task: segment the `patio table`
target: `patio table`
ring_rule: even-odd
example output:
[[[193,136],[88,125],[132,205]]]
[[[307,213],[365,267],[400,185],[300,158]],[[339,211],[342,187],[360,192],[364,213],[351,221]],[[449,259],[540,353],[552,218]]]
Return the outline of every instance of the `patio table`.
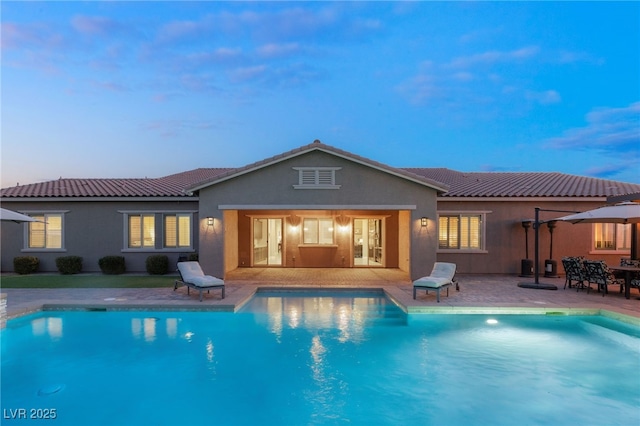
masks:
[[[625,298],[628,299],[630,298],[630,289],[631,285],[632,273],[640,273],[640,267],[632,266],[609,266],[609,270],[622,271],[625,273]]]

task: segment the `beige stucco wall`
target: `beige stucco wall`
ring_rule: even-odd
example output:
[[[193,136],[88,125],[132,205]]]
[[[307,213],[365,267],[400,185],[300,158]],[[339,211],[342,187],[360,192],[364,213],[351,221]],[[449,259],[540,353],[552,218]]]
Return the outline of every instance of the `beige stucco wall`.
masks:
[[[605,205],[606,200],[587,200],[583,201],[567,199],[549,200],[521,200],[457,201],[439,200],[438,211],[474,212],[486,211],[485,251],[477,253],[451,253],[439,251],[437,255],[439,261],[453,262],[457,264],[459,273],[476,273],[480,274],[495,273],[519,274],[521,270],[521,259],[525,259],[525,232],[521,222],[527,219],[534,220],[536,207],[547,210],[585,211]],[[592,250],[593,224],[573,224],[565,222],[557,222],[553,232],[553,258],[557,263],[558,273],[565,274],[560,260],[565,256],[584,256],[591,259],[605,260],[608,264],[618,264],[621,256],[628,256],[629,253],[597,251]],[[539,230],[539,271],[543,275],[545,259],[549,259],[551,236],[547,225],[543,223]],[[571,213],[540,211],[539,217],[540,221],[548,221]],[[532,261],[535,255],[534,248],[535,232],[531,227],[528,232],[529,257]]]

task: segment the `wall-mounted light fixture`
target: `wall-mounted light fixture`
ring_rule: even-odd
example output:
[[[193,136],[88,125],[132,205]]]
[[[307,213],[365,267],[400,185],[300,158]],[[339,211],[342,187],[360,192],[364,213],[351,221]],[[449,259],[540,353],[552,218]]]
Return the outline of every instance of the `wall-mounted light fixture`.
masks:
[[[214,218],[212,217],[207,217],[207,222],[208,226],[213,226],[214,224]]]
[[[422,217],[421,220],[421,226],[423,227],[427,227],[428,220],[427,217]]]

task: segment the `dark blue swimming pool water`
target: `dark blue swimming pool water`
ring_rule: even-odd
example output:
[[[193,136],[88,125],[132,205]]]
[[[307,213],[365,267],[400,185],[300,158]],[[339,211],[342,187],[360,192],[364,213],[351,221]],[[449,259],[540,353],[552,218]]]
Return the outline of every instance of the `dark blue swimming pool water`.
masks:
[[[44,312],[9,321],[2,333],[2,424],[111,425],[309,425],[332,424],[381,425],[571,425],[640,425],[640,329],[599,316],[489,315],[406,315],[380,293],[259,293],[238,313],[124,311],[120,312]],[[18,420],[22,409],[28,418],[54,413],[56,420]]]

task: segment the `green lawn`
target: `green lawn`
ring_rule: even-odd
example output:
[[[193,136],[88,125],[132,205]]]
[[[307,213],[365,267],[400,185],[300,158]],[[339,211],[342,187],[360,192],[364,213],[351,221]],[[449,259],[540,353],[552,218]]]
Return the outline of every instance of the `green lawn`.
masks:
[[[5,288],[149,288],[172,287],[177,276],[141,275],[106,275],[98,274],[94,275],[88,274],[71,275],[43,274],[33,274],[31,275],[20,275],[2,276],[0,279],[0,287]]]

